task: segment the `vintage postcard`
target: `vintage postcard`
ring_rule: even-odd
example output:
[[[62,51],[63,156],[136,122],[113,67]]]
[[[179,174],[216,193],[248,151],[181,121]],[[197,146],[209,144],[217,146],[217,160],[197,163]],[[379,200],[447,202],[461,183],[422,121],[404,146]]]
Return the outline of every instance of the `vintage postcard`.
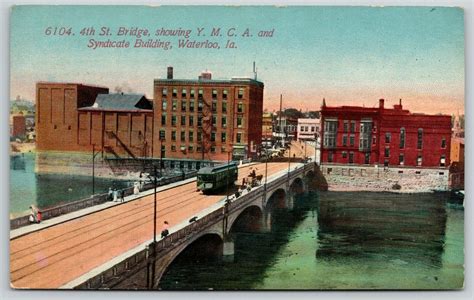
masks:
[[[456,7],[274,6],[113,6],[20,5],[11,7],[10,50],[10,286],[14,289],[157,290],[458,290],[464,288],[464,10]]]

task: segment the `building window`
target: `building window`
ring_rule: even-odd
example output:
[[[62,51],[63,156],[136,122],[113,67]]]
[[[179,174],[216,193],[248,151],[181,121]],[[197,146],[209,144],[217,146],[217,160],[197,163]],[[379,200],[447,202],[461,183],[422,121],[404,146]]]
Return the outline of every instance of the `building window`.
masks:
[[[202,99],[203,95],[203,89],[199,89],[198,92],[198,98],[201,99]]]
[[[222,126],[223,127],[225,128],[227,125],[227,120],[226,116],[223,116],[221,120]]]
[[[171,150],[172,152],[176,152],[176,145],[172,144],[174,145],[171,145]],[[171,161],[170,164],[171,164],[171,168],[174,168],[174,161]]]
[[[197,126],[200,127],[202,126],[202,116],[198,116],[198,119]]]
[[[198,112],[202,112],[203,107],[203,103],[202,99],[199,99],[198,102]]]
[[[223,99],[227,99],[228,91],[224,89],[222,92],[222,97]]]
[[[355,135],[351,134],[349,140],[350,138],[350,145],[352,148],[355,144]]]
[[[385,132],[385,143],[391,143],[391,133],[387,132],[386,134]]]
[[[189,108],[190,112],[194,112],[194,102],[192,99],[189,104]]]
[[[343,127],[343,132],[346,133],[348,132],[349,128],[349,122],[346,120],[344,120]]]
[[[217,98],[217,91],[218,90],[214,89],[212,91],[212,98],[215,99]]]
[[[184,126],[186,125],[186,117],[187,116],[183,115],[181,117],[181,125]]]
[[[242,127],[242,118],[243,117],[239,116],[237,118],[237,127],[240,128]]]
[[[181,102],[181,111],[186,111],[186,101],[184,98]]]
[[[351,121],[350,126],[350,131],[351,133],[355,133],[356,123],[355,121]]]
[[[159,139],[163,141],[165,140],[165,130],[160,130],[159,135]]]
[[[190,97],[193,98],[195,97],[195,91],[196,90],[192,89],[190,91]]]
[[[187,94],[187,91],[184,87],[182,90],[182,98],[186,98]]]
[[[194,133],[195,132],[191,131],[187,134],[189,135],[188,139],[189,137],[189,142],[193,142],[194,138]]]
[[[417,166],[422,166],[422,156],[419,154],[417,157]]]
[[[417,144],[417,149],[422,149],[423,141],[423,129],[421,128],[418,129]]]
[[[162,99],[162,110],[165,111],[167,110],[167,100],[166,99]]]
[[[444,167],[446,164],[446,157],[445,155],[441,155],[440,160],[440,166]]]
[[[197,136],[197,141],[200,142],[202,141],[202,133],[198,133]]]
[[[166,87],[162,89],[162,94],[163,96],[167,96],[167,88]]]
[[[311,126],[311,132],[313,133],[315,131],[315,127],[313,126]]]
[[[405,147],[405,134],[406,136],[405,128],[402,127],[400,130],[400,149],[406,148]]]
[[[242,99],[243,97],[244,89],[243,88],[239,88],[238,93],[238,99]]]
[[[213,115],[211,121],[212,119],[212,124],[211,125],[215,127],[217,126],[217,116],[215,115]]]
[[[366,151],[370,150],[370,145],[372,129],[372,121],[361,121],[360,126],[359,151]]]
[[[190,127],[194,126],[194,116],[189,116],[189,125]]]
[[[217,103],[218,102],[214,101],[212,103],[212,112],[217,112]]]
[[[329,152],[328,153],[328,162],[333,162],[333,152],[331,151]]]
[[[384,153],[384,157],[390,157],[390,148],[388,147],[386,147]]]
[[[399,157],[399,165],[404,165],[404,154],[400,154]]]
[[[172,93],[172,97],[177,97],[177,89],[175,88],[173,88]]]
[[[336,145],[337,125],[337,120],[333,121],[325,121],[324,126],[324,137],[323,144],[325,148],[334,148]]]
[[[222,102],[222,113],[226,113],[227,111],[227,102]]]
[[[181,131],[180,136],[180,138],[181,142],[185,142],[186,138],[185,137],[186,133],[185,135],[185,131]]]
[[[347,136],[345,133],[342,138],[342,142],[343,146],[347,146]]]
[[[171,133],[171,139],[172,141],[176,141],[176,131],[173,130]]]
[[[443,137],[441,141],[441,148],[444,148],[442,149],[446,148],[446,138]]]
[[[215,146],[211,146],[211,153],[216,153],[216,147]]]
[[[188,152],[193,152],[193,145],[189,145],[188,148]],[[188,162],[188,169],[191,169],[192,167],[192,162]]]
[[[175,111],[176,111],[177,107],[177,100],[173,100],[172,103],[172,110]]]
[[[197,147],[196,145],[196,152],[202,152],[202,147],[198,145]],[[199,166],[200,166],[200,162],[197,162],[196,164],[196,168],[199,169],[198,165]]]
[[[347,153],[348,152],[344,151],[342,153],[342,158],[347,158]]]
[[[165,126],[166,124],[166,115],[164,112],[161,117],[161,125]]]
[[[221,134],[221,142],[224,142],[222,143],[226,142],[226,134],[227,133],[223,132]]]
[[[370,153],[365,153],[365,159],[364,163],[366,164],[370,164]]]
[[[243,104],[244,103],[240,102],[239,101],[237,111],[238,113],[242,113],[243,111]]]
[[[172,115],[171,124],[172,126],[176,126],[177,119],[176,115]]]
[[[237,143],[241,143],[242,141],[242,133],[237,133],[236,140]]]
[[[216,140],[216,133],[215,132],[211,132],[211,142],[215,142]]]
[[[354,163],[354,152],[349,152],[349,163]]]

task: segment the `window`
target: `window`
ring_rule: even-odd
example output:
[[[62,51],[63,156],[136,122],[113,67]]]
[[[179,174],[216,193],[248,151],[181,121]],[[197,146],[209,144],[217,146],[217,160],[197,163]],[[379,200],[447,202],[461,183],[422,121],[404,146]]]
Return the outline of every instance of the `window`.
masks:
[[[347,153],[348,152],[344,151],[342,153],[342,158],[347,158]]]
[[[192,99],[189,104],[189,108],[190,112],[194,112],[194,102]]]
[[[241,143],[242,141],[242,133],[237,133],[236,140],[237,143]]]
[[[446,139],[444,136],[441,141],[441,148],[446,148]]]
[[[406,148],[405,147],[405,134],[406,136],[405,128],[402,127],[400,130],[400,149]]]
[[[365,159],[364,163],[366,164],[370,164],[370,153],[366,152],[368,153],[365,153]]]
[[[223,127],[225,128],[227,125],[227,120],[226,116],[223,116],[221,120],[222,126]]]
[[[337,125],[337,120],[326,120],[324,124],[324,137],[323,144],[325,148],[334,148],[336,145]]]
[[[196,90],[192,89],[190,91],[190,96],[191,98],[195,98],[195,91]]]
[[[174,145],[171,145],[171,151],[176,152],[176,145],[172,144]],[[170,162],[171,168],[174,168],[174,161],[172,161]]]
[[[202,99],[199,99],[198,102],[198,112],[202,112],[203,107],[203,103]]]
[[[185,131],[181,131],[180,136],[180,138],[181,142],[185,142],[186,138],[185,135],[186,137]]]
[[[214,101],[212,103],[212,112],[217,112],[217,103],[218,102]]]
[[[193,145],[189,145],[188,148],[188,152],[193,152]],[[192,167],[192,162],[188,162],[188,169],[191,169]]]
[[[187,116],[183,115],[181,117],[181,125],[184,126],[186,125],[186,117]]]
[[[166,124],[166,113],[163,113],[161,117],[161,125],[165,126]]]
[[[384,153],[384,157],[390,157],[390,148],[388,147],[386,147]]]
[[[212,91],[212,98],[215,99],[217,98],[217,91],[218,90],[214,89]]]
[[[194,132],[192,131],[190,131],[188,135],[189,135],[188,140],[189,138],[189,142],[193,142],[194,138]]]
[[[222,102],[222,112],[225,113],[227,112],[227,102]]]
[[[343,132],[346,133],[347,133],[349,129],[349,125],[348,121],[344,120],[343,128]]]
[[[244,103],[240,102],[239,101],[237,111],[238,113],[242,113],[243,111],[243,104]]]
[[[216,147],[215,146],[211,146],[211,153],[216,153]]]
[[[311,126],[311,132],[314,132],[315,131],[315,127],[313,126]]]
[[[203,89],[199,89],[198,92],[198,98],[201,99],[202,99],[203,95]]]
[[[217,126],[217,117],[218,116],[214,115],[212,117],[212,126],[216,126],[215,127]]]
[[[172,103],[172,110],[175,111],[176,111],[177,107],[177,100],[173,100]]]
[[[300,129],[301,132],[304,131],[304,126],[301,126]]]
[[[349,152],[349,163],[354,163],[354,152]]]
[[[167,88],[166,87],[162,89],[162,94],[163,96],[167,96]]]
[[[331,151],[329,152],[328,153],[328,162],[333,162],[333,152]]]
[[[194,116],[189,116],[189,125],[190,127],[194,126]]]
[[[196,152],[202,152],[202,147],[198,145],[196,148]],[[196,168],[199,169],[200,163],[201,162],[197,162],[196,164]]]
[[[166,99],[162,99],[162,110],[165,111],[166,111],[167,107],[167,100]]]
[[[160,130],[159,135],[159,139],[163,141],[165,140],[165,130]]]
[[[419,154],[417,157],[417,166],[422,166],[422,156]]]
[[[221,134],[221,142],[224,142],[222,143],[226,142],[226,134],[227,133],[223,132]]]
[[[370,145],[372,130],[372,122],[371,120],[361,121],[360,126],[359,148],[359,151],[366,151],[370,150]]]
[[[172,115],[171,124],[172,126],[176,126],[177,119],[176,115]]]
[[[350,131],[351,133],[355,133],[356,123],[355,121],[351,121],[350,126]]]
[[[422,149],[423,141],[423,129],[421,128],[418,129],[417,145],[417,149]]]
[[[172,92],[172,96],[175,97],[177,97],[177,89],[175,88],[173,88]]]
[[[391,133],[387,132],[386,134],[385,132],[385,143],[390,143],[391,141]]]
[[[186,101],[184,98],[181,102],[181,111],[186,111]]]
[[[176,141],[176,131],[173,130],[171,133],[171,139],[172,141]]]
[[[399,157],[399,165],[404,165],[404,154],[400,154]]]
[[[216,133],[215,132],[211,132],[211,142],[215,142],[216,140]]]
[[[198,133],[197,136],[197,141],[200,142],[202,141],[202,133]]]
[[[182,90],[182,98],[186,98],[187,94],[187,91],[184,87]]]
[[[198,119],[197,126],[200,127],[202,126],[202,116],[198,116]]]
[[[354,146],[355,144],[355,135],[351,134],[349,140],[350,138],[350,146]]]
[[[342,140],[342,142],[343,146],[347,146],[347,136],[348,135],[344,134]]]
[[[244,89],[243,88],[239,88],[238,93],[238,99],[242,99],[243,97]]]
[[[241,128],[242,126],[242,118],[243,117],[239,116],[237,118],[237,127]]]
[[[446,157],[445,155],[441,155],[440,160],[440,166],[444,167],[446,164]]]

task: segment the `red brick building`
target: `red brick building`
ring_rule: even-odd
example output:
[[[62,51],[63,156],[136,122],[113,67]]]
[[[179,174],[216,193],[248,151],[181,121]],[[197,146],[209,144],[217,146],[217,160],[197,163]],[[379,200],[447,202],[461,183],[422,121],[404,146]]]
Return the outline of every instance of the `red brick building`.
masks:
[[[25,116],[21,113],[11,116],[10,136],[13,138],[24,138],[26,135],[26,121]]]
[[[371,108],[352,106],[328,107],[324,101],[321,110],[322,140],[321,163],[391,166],[435,167],[448,168],[450,161],[451,117],[446,115],[430,115],[411,113],[402,107],[402,102],[390,108],[385,108],[383,99],[379,99],[379,107]]]

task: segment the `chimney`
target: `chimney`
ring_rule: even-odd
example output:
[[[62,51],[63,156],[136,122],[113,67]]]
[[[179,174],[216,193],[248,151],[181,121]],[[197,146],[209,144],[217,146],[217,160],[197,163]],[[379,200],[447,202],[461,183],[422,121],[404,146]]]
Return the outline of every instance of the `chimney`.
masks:
[[[171,66],[170,65],[167,69],[167,79],[173,79],[173,67]]]
[[[379,99],[379,108],[382,109],[384,108],[384,99]]]
[[[206,70],[201,73],[201,75],[199,75],[198,79],[201,80],[211,80],[212,78],[212,74],[211,72]]]

